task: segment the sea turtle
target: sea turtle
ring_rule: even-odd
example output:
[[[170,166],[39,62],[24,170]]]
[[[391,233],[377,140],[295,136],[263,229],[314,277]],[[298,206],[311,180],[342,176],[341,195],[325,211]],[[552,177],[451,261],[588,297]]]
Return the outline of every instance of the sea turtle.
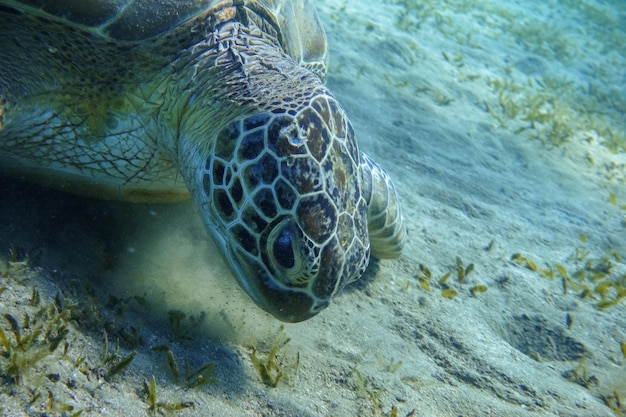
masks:
[[[258,305],[282,321],[297,322],[319,313],[346,284],[361,277],[371,255],[381,258],[398,257],[406,237],[395,190],[384,171],[358,149],[353,129],[341,106],[324,85],[327,62],[326,36],[310,0],[0,0],[0,166],[4,172],[87,196],[135,201],[171,201],[191,196],[209,232],[227,260],[241,286]]]

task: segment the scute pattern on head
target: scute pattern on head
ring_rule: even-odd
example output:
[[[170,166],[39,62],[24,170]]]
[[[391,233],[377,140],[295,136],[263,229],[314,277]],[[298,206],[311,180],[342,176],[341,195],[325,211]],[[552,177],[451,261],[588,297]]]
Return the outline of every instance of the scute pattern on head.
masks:
[[[296,97],[298,111],[293,110],[283,102],[267,105],[261,113],[232,122],[220,130],[211,156],[207,159],[203,176],[204,192],[209,203],[208,209],[223,228],[218,232],[226,239],[227,255],[236,260],[234,268],[245,268],[247,274],[254,270],[257,282],[240,282],[259,304],[276,314],[268,299],[277,291],[295,293],[309,301],[300,307],[309,311],[298,319],[314,314],[328,304],[333,296],[347,283],[359,277],[369,260],[369,241],[356,236],[367,237],[366,202],[361,194],[359,160],[353,131],[342,110],[333,97],[325,92],[310,98]]]

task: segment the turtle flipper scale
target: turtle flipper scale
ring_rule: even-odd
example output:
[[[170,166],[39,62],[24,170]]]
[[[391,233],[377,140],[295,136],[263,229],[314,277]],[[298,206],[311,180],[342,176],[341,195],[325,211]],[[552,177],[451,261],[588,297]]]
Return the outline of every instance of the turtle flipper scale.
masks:
[[[387,173],[367,155],[361,152],[361,166],[363,178],[363,190],[366,197],[367,207],[368,229],[371,253],[374,258],[385,259],[396,258],[400,256],[406,240],[406,230],[396,189]]]

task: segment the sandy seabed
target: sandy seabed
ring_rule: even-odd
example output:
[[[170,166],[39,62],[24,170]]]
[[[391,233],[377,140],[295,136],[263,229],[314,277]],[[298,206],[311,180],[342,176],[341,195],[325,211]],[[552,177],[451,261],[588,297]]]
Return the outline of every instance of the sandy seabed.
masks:
[[[623,115],[626,110],[626,10],[622,2],[519,2],[379,1],[366,5],[359,1],[316,1],[328,33],[331,55],[328,84],[351,118],[362,149],[389,171],[398,189],[410,238],[399,260],[375,262],[362,280],[344,291],[325,312],[305,323],[282,325],[258,309],[238,287],[207,235],[191,204],[137,205],[87,200],[3,178],[0,205],[0,325],[6,338],[1,345],[0,414],[10,416],[34,415],[137,416],[152,414],[187,416],[610,416],[626,414],[626,303],[622,299],[626,282],[626,144]],[[274,353],[276,368],[264,382],[253,358],[265,365]],[[19,386],[6,348],[19,352]],[[43,332],[29,344],[28,336],[39,329]]]

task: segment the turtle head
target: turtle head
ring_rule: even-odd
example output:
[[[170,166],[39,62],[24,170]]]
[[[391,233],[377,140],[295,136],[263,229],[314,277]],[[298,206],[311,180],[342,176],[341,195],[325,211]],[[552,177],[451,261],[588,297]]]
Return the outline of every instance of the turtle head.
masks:
[[[344,112],[332,96],[326,93],[317,95],[298,108],[285,106],[234,120],[221,129],[212,143],[201,172],[202,213],[213,236],[222,248],[240,284],[257,304],[280,320],[294,323],[309,318],[328,306],[333,296],[348,283],[360,277],[368,263],[370,253],[367,226],[367,205],[361,189],[361,174],[359,153],[352,128]]]

